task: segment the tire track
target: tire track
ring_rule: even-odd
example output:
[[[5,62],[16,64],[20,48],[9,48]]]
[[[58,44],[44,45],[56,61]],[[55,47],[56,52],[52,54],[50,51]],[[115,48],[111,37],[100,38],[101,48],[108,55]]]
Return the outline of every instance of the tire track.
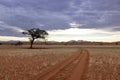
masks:
[[[43,72],[44,73],[40,73],[35,77],[36,78],[32,80],[80,80],[81,76],[82,78],[83,73],[84,73],[88,58],[88,52],[86,50],[82,50],[80,49],[70,57],[57,64]],[[77,73],[77,77],[76,75]]]

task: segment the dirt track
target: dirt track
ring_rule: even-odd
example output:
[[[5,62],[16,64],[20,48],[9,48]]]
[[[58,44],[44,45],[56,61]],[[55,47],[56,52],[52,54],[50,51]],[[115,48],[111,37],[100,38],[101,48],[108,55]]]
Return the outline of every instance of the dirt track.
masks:
[[[78,50],[77,52],[70,57],[59,63],[55,65],[41,73],[40,73],[34,77],[35,78],[31,80],[83,80],[83,76],[86,69],[88,63],[89,55],[88,51],[84,50]]]

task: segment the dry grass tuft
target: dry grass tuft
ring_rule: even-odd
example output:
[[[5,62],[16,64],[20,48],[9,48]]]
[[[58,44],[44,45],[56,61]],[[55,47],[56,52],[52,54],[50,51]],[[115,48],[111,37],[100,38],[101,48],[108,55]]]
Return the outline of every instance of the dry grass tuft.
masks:
[[[53,65],[54,65],[64,59],[70,56],[75,50],[69,50],[69,51],[65,49],[18,49],[10,48],[12,49],[7,49],[3,48],[5,49],[0,49],[0,80],[29,80],[39,73],[40,72],[41,72],[47,68]]]
[[[90,57],[89,66],[85,80],[119,80],[120,78],[120,49],[107,48],[107,49],[100,48],[98,49],[89,49],[90,53]]]

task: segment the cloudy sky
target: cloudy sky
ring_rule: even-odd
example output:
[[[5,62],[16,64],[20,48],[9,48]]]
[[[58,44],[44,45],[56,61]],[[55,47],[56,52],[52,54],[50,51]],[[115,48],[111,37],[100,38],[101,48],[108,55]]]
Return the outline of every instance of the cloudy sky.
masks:
[[[34,28],[38,28],[47,30],[49,33],[48,41],[49,40],[64,41],[75,40],[79,40],[98,41],[110,41],[108,42],[115,41],[120,41],[120,0],[0,0],[0,41],[5,40],[3,41],[12,40],[28,40],[20,33],[24,30]]]

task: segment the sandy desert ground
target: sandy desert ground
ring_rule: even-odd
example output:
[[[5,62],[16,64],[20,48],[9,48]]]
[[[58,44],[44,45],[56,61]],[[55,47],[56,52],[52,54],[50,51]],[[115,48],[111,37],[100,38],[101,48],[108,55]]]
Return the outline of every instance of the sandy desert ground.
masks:
[[[90,51],[90,56],[89,65],[87,73],[85,80],[119,80],[120,78],[120,47],[115,47],[116,46],[112,47],[100,47],[92,48],[88,48],[89,53]]]
[[[1,47],[0,48],[0,80],[28,80],[30,79],[39,72],[41,72],[45,69],[53,65],[70,56],[75,50],[73,49],[68,50],[64,49],[22,49],[18,47],[18,48],[13,47],[15,46],[3,46]]]
[[[77,49],[82,48],[86,49],[89,51],[90,55],[89,62],[87,71],[84,78],[86,80],[119,80],[120,78],[120,46],[98,46],[88,45],[90,46],[85,45],[85,46],[74,45],[68,46],[70,45],[64,46],[64,45],[62,46],[57,45],[53,46],[43,46],[37,49],[29,49],[25,46],[26,47],[6,46],[0,46],[0,80],[28,80],[34,77],[37,73],[41,72],[50,67],[72,55]]]

